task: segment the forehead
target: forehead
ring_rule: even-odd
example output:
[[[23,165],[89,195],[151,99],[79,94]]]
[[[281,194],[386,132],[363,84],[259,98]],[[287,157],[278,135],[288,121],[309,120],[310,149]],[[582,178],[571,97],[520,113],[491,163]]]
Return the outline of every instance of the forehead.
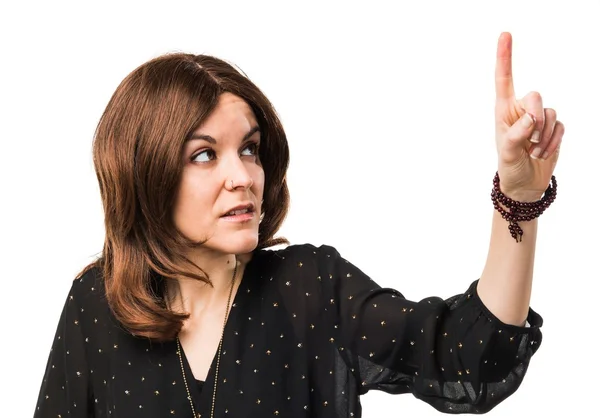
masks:
[[[257,125],[256,118],[250,106],[241,98],[231,93],[223,93],[219,98],[218,104],[213,111],[203,123],[197,128],[196,133],[209,134],[216,137],[225,136],[230,133],[236,134],[241,132],[245,133]]]

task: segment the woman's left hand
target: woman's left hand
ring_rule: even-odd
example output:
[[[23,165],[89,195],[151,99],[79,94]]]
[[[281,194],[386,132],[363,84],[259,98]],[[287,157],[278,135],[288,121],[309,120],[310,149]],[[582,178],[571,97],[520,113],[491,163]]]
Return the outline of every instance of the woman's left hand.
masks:
[[[520,100],[515,97],[512,74],[512,38],[510,33],[502,33],[498,42],[496,70],[496,104],[495,108],[496,140],[498,155],[498,170],[501,191],[510,198],[520,201],[534,201],[539,200],[548,186],[558,159],[559,149],[564,133],[564,126],[557,118],[556,111],[543,107],[541,95],[533,91]]]

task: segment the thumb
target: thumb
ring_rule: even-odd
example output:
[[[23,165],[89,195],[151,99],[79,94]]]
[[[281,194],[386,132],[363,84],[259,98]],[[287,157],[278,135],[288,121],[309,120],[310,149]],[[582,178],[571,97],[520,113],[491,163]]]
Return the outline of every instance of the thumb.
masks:
[[[531,113],[526,112],[506,131],[506,138],[507,146],[512,149],[516,147],[521,147],[526,144],[530,137],[535,126],[535,118]]]

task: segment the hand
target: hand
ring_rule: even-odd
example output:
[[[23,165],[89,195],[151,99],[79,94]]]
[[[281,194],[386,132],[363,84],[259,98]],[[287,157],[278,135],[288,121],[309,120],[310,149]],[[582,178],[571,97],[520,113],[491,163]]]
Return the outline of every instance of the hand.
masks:
[[[532,91],[520,100],[515,99],[512,72],[512,38],[510,33],[501,33],[498,43],[496,70],[496,102],[495,109],[496,141],[498,156],[498,170],[501,191],[513,200],[524,201],[534,201],[539,200],[548,186],[558,159],[559,150],[564,132],[564,126],[557,118],[556,111],[543,108],[541,94]]]

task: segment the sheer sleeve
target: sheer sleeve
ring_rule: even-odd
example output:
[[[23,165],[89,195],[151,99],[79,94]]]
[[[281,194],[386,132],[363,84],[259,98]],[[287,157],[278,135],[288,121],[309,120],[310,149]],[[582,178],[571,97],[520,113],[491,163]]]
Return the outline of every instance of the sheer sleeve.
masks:
[[[542,318],[530,308],[527,320],[529,327],[521,327],[504,324],[487,309],[478,296],[475,281],[469,286],[466,292],[444,300],[438,297],[428,297],[418,302],[408,300],[395,289],[382,288],[355,266],[342,258],[334,248],[323,246],[318,250],[323,275],[329,275],[330,290],[328,296],[336,307],[335,316],[339,341],[338,349],[354,376],[360,393],[375,389],[393,393],[411,393],[440,411],[448,413],[485,413],[515,392],[524,378],[530,359],[540,346]]]
[[[63,308],[48,359],[35,410],[34,418],[51,418],[61,417],[80,418],[93,416],[90,400],[89,370],[86,358],[85,342],[79,317],[84,310],[82,300],[80,280],[76,280],[73,284]]]

